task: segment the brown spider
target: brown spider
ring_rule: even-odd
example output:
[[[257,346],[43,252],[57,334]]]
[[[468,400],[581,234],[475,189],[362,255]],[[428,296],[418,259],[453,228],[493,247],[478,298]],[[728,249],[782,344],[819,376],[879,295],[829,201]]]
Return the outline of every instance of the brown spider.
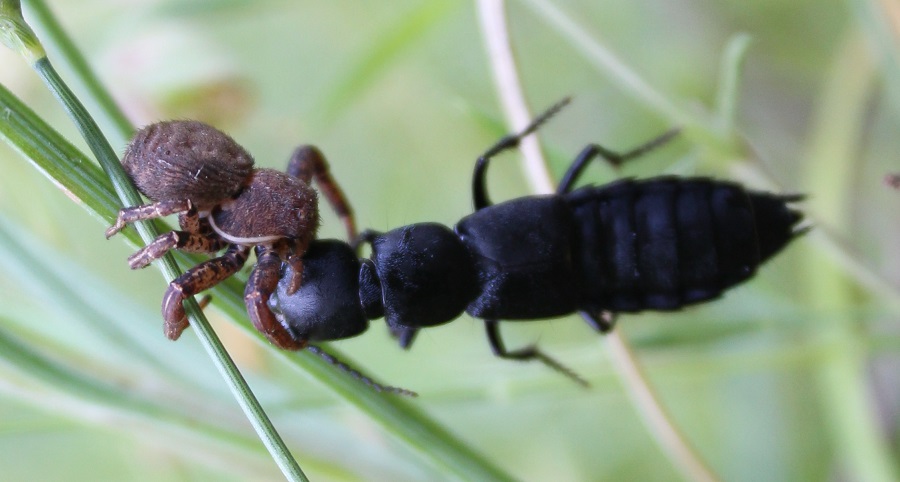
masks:
[[[319,223],[317,194],[309,185],[313,177],[341,219],[351,240],[356,236],[352,212],[340,189],[330,174],[324,157],[315,146],[301,146],[294,151],[285,173],[270,169],[253,169],[253,158],[228,135],[206,124],[195,121],[168,121],[151,124],[137,132],[127,148],[122,162],[127,173],[137,187],[153,203],[121,209],[115,224],[106,231],[106,238],[111,237],[132,222],[177,214],[181,230],[163,234],[128,258],[131,269],[143,268],[172,249],[193,252],[214,253],[227,247],[224,254],[195,266],[171,282],[163,298],[162,309],[166,337],[176,340],[188,325],[182,302],[188,297],[212,287],[240,270],[247,260],[251,248],[255,247],[257,262],[250,275],[243,295],[252,324],[275,345],[283,349],[294,350],[306,347],[306,340],[297,340],[275,319],[267,303],[278,284],[282,261],[293,269],[289,292],[296,292],[302,281],[302,256],[315,236]]]

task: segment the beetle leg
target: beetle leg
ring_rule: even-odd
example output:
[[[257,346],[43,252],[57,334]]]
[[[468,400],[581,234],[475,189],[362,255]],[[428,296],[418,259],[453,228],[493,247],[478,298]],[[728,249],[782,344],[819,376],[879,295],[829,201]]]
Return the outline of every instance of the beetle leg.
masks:
[[[302,180],[308,184],[314,179],[319,189],[324,195],[344,225],[348,236],[348,242],[356,239],[356,230],[354,216],[349,203],[339,186],[330,173],[328,164],[324,156],[319,149],[311,145],[305,145],[297,148],[294,152],[288,164],[287,173]]]
[[[231,245],[224,255],[204,262],[192,268],[171,282],[163,298],[162,311],[165,322],[164,329],[166,336],[175,341],[188,325],[182,302],[188,297],[210,288],[239,271],[246,261],[249,254],[249,248],[237,245]]]
[[[499,332],[499,324],[497,320],[484,320],[488,338],[493,353],[500,358],[524,361],[537,360],[554,370],[569,378],[580,385],[587,387],[589,383],[573,371],[542,352],[537,347],[533,345],[520,349],[510,351],[506,349]]]
[[[594,313],[583,311],[579,312],[583,318],[592,328],[601,333],[609,333],[615,326],[617,318],[617,313],[610,311],[603,310],[598,313]]]
[[[323,349],[314,345],[309,345],[306,349],[310,352],[317,355],[328,363],[369,387],[378,392],[394,393],[400,395],[414,397],[419,396],[416,392],[403,388],[383,385],[373,380],[373,379],[327,352]]]
[[[566,97],[552,106],[536,118],[518,134],[512,134],[505,136],[498,141],[477,159],[473,175],[473,197],[475,209],[479,210],[492,204],[487,195],[485,178],[487,166],[491,158],[507,150],[518,147],[521,139],[532,133],[569,103],[571,99]]]
[[[367,243],[371,245],[375,238],[383,233],[370,229],[366,229],[360,233],[349,243],[354,252],[358,255],[361,248],[364,243]]]
[[[107,239],[119,232],[129,223],[166,216],[177,213],[189,211],[193,208],[189,199],[175,200],[160,201],[152,204],[122,208],[118,214],[115,224],[106,230],[105,235]]]
[[[244,298],[249,317],[254,327],[264,335],[273,345],[286,350],[299,350],[306,346],[307,340],[296,340],[275,317],[270,308],[268,303],[272,293],[277,289],[282,261],[276,252],[271,249],[257,249],[257,262],[248,280],[245,290]]]
[[[412,327],[389,322],[387,324],[391,337],[394,338],[402,349],[409,349],[419,330],[419,327]]]
[[[651,140],[625,153],[620,154],[610,150],[598,144],[590,144],[581,151],[570,166],[557,187],[557,193],[561,194],[569,192],[582,173],[589,162],[598,156],[615,168],[630,160],[640,157],[650,151],[665,144],[680,133],[680,128],[674,128]]]

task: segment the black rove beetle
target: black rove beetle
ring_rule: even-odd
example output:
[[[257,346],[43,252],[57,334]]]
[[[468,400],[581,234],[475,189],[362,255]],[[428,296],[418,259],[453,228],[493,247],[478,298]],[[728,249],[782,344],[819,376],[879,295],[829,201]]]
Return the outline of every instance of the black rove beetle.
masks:
[[[141,129],[130,143],[122,160],[127,173],[152,204],[123,208],[106,237],[114,235],[128,223],[178,213],[181,230],[164,234],[128,258],[132,268],[142,268],[172,249],[212,253],[227,248],[223,255],[200,264],[171,282],[162,301],[166,335],[175,340],[187,326],[182,301],[238,272],[255,246],[257,261],[244,292],[250,320],[275,346],[290,350],[307,348],[376,389],[412,394],[405,390],[379,385],[309,343],[353,337],[366,330],[369,320],[383,317],[403,348],[409,347],[418,329],[450,322],[464,312],[484,320],[491,349],[500,358],[538,360],[582,383],[582,379],[534,347],[507,350],[498,331],[498,320],[530,320],[559,317],[578,311],[598,332],[611,329],[617,312],[676,309],[718,297],[725,290],[751,277],[759,266],[805,230],[796,228],[803,216],[788,205],[803,197],[748,191],[738,184],[704,178],[657,177],[645,180],[622,180],[607,185],[572,188],[589,162],[598,157],[616,165],[639,156],[675,137],[674,130],[622,155],[592,143],[572,163],[554,195],[521,197],[493,206],[486,193],[485,176],[490,159],[515,146],[567,103],[567,98],[533,121],[521,134],[506,136],[478,158],[473,175],[474,213],[462,219],[453,230],[436,223],[413,224],[382,233],[368,230],[357,238],[351,209],[331,176],[324,156],[312,145],[296,149],[286,172],[254,168],[251,156],[228,135],[196,121],[161,122]],[[345,225],[350,242],[314,239],[319,221],[316,193],[308,185],[314,178]],[[371,258],[359,259],[356,251],[361,242],[371,245]]]
[[[371,258],[358,259],[355,246],[336,240],[313,240],[304,255],[301,287],[292,293],[293,267],[284,264],[278,289],[268,302],[281,326],[300,344],[353,337],[365,331],[369,320],[383,317],[403,348],[410,346],[418,329],[450,322],[465,312],[484,321],[490,346],[498,357],[521,360],[538,360],[583,384],[581,379],[533,346],[515,350],[506,349],[498,330],[498,320],[530,320],[559,317],[578,311],[593,328],[602,332],[612,328],[616,313],[675,309],[717,298],[727,289],[752,277],[757,267],[806,230],[797,227],[803,216],[788,204],[803,199],[798,195],[780,195],[746,190],[740,184],[703,178],[658,177],[644,180],[621,180],[605,185],[573,189],[584,168],[597,156],[615,165],[637,157],[673,138],[677,131],[667,133],[627,153],[619,154],[591,144],[576,157],[553,195],[526,196],[493,205],[486,194],[485,175],[490,158],[515,146],[567,103],[567,98],[539,117],[520,134],[504,137],[477,160],[473,177],[474,213],[465,217],[452,229],[436,223],[411,224],[383,233],[365,231],[358,240],[371,246]]]

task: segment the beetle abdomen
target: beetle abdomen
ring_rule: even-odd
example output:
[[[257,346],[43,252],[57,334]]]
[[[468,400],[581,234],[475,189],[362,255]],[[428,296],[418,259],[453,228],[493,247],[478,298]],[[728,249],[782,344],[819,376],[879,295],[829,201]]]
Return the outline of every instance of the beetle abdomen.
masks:
[[[583,309],[594,312],[605,310],[631,312],[645,310],[670,310],[717,297],[726,289],[752,276],[760,264],[783,247],[795,234],[794,227],[801,217],[786,202],[796,199],[746,191],[737,184],[700,178],[691,179],[663,177],[645,181],[624,180],[604,187],[586,187],[566,195],[581,229],[579,254]]]

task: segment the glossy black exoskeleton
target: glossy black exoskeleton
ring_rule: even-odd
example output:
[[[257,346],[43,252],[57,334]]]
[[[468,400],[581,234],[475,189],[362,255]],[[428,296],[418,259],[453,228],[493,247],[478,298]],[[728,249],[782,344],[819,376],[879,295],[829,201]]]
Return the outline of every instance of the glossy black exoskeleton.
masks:
[[[434,223],[413,224],[382,233],[367,231],[360,238],[372,247],[369,259],[359,259],[350,244],[332,240],[314,240],[304,256],[303,279],[299,291],[288,296],[289,266],[270,304],[276,316],[299,341],[326,341],[355,336],[367,328],[368,320],[383,317],[404,348],[409,346],[418,329],[450,322],[465,313],[485,321],[489,342],[496,356],[522,360],[537,359],[579,380],[576,376],[533,347],[507,351],[499,334],[497,320],[539,320],[579,312],[599,331],[611,330],[615,313],[648,310],[673,310],[719,297],[725,290],[750,278],[758,268],[804,230],[796,228],[803,216],[788,205],[802,197],[750,191],[735,183],[704,178],[658,177],[645,180],[622,180],[602,186],[573,187],[587,163],[599,156],[616,165],[668,141],[676,132],[670,132],[626,154],[617,154],[597,145],[590,145],[577,156],[554,195],[527,196],[492,205],[486,194],[485,174],[488,161],[496,154],[514,146],[560,108],[559,104],[531,124],[522,134],[505,137],[478,159],[473,178],[475,212],[463,218],[453,229]]]

